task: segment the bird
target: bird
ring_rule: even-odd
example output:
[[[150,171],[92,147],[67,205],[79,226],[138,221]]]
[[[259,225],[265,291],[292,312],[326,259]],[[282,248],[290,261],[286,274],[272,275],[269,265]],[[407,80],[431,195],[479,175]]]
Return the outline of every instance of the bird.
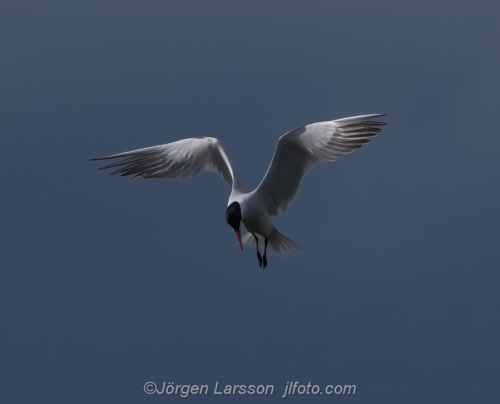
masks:
[[[287,209],[296,197],[302,178],[317,163],[334,161],[367,143],[380,132],[386,123],[375,119],[387,114],[369,114],[313,123],[291,130],[279,138],[273,158],[265,176],[257,187],[251,191],[247,189],[237,175],[219,140],[213,137],[202,136],[184,139],[161,145],[149,147],[111,155],[91,160],[118,160],[99,169],[119,168],[110,175],[135,176],[132,178],[184,178],[193,177],[205,171],[217,172],[230,186],[231,190],[225,214],[226,221],[233,230],[240,248],[255,248],[259,267],[264,269],[268,266],[267,253],[274,253],[281,256],[287,256],[303,249],[303,245],[289,238],[277,230],[271,217]],[[242,224],[248,232],[242,238],[241,233]],[[259,245],[263,247],[262,255]]]

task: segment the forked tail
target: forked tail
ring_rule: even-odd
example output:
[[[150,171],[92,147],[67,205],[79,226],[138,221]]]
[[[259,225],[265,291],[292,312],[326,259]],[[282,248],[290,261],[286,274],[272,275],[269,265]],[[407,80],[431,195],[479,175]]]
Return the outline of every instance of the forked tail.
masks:
[[[297,252],[305,248],[304,246],[297,242],[287,237],[278,231],[279,230],[274,229],[273,233],[268,238],[269,241],[267,250],[269,254],[272,254],[282,256],[288,256]],[[255,249],[256,247],[255,239],[252,233],[247,233],[242,239],[242,243],[245,248],[250,248]],[[264,249],[264,237],[259,234],[256,234],[258,238],[259,242],[259,247],[262,252]]]

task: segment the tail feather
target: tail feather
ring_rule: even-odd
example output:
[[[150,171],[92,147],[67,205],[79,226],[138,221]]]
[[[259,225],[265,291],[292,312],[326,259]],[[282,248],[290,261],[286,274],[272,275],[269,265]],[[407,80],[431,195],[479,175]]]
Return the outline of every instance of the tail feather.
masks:
[[[268,238],[268,253],[281,256],[288,256],[297,252],[305,248],[304,246],[297,242],[292,240],[275,229],[272,234]],[[242,243],[245,248],[250,248],[255,249],[256,247],[255,239],[252,233],[247,233],[242,239]],[[259,242],[259,246],[262,253],[264,246],[264,236],[257,234]]]

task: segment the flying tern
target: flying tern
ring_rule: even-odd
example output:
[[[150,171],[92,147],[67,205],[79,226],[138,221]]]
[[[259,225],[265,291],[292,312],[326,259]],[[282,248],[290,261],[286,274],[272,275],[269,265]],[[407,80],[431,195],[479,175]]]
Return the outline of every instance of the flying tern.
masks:
[[[386,114],[370,114],[314,123],[289,131],[280,137],[272,161],[264,178],[255,190],[248,191],[236,174],[219,140],[212,137],[200,137],[184,139],[170,143],[112,155],[92,160],[121,159],[100,169],[124,166],[110,175],[120,174],[124,176],[135,174],[134,178],[184,178],[196,176],[204,171],[215,171],[232,187],[225,216],[228,224],[234,231],[240,248],[256,246],[259,267],[267,268],[267,251],[285,256],[302,249],[302,245],[280,233],[273,224],[271,217],[287,209],[296,196],[301,181],[306,172],[316,163],[334,161],[338,158],[369,142],[371,137],[375,137],[385,123],[374,119]],[[249,232],[241,238],[241,227],[242,223]],[[263,244],[263,255],[258,247]]]

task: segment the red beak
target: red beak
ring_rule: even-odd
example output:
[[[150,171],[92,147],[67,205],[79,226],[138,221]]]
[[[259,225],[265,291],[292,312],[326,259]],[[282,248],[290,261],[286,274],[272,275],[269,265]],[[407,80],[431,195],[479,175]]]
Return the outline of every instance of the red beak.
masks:
[[[239,230],[235,230],[235,234],[238,242],[240,246],[241,250],[243,250],[243,248],[241,238],[241,234]]]

